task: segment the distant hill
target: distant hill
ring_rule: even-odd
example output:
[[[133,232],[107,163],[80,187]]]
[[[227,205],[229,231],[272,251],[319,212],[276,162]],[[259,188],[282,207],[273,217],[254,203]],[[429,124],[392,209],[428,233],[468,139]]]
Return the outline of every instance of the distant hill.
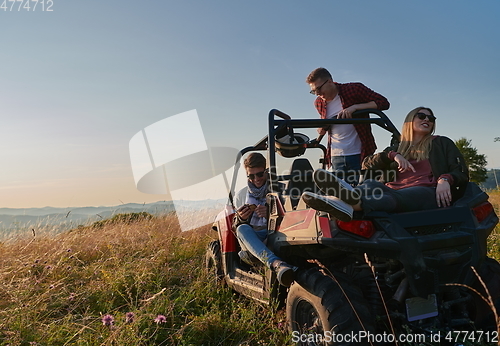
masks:
[[[13,232],[37,230],[41,229],[56,232],[78,227],[80,225],[88,225],[96,221],[107,219],[117,214],[124,213],[147,212],[153,215],[163,215],[175,211],[174,202],[170,201],[163,201],[146,204],[131,203],[114,206],[85,207],[69,208],[44,207],[42,208],[0,208],[0,233],[5,236]],[[221,203],[221,201],[204,200],[206,201],[175,201],[175,205],[179,208],[191,210],[199,210],[207,207],[207,205],[216,205]]]
[[[64,214],[64,216],[74,214],[87,215],[87,216],[119,210],[142,211],[154,211],[152,212],[168,210],[173,211],[173,201],[165,201],[163,202],[158,202],[147,204],[128,203],[117,206],[82,207],[70,208],[57,208],[53,207],[33,208],[0,208],[0,215],[20,215],[43,216],[57,214]]]
[[[499,186],[500,182],[500,169],[494,169],[496,170],[490,169],[492,170],[487,171],[487,180],[481,184],[480,183],[481,188],[488,190],[495,189]],[[495,177],[496,174],[496,179]]]

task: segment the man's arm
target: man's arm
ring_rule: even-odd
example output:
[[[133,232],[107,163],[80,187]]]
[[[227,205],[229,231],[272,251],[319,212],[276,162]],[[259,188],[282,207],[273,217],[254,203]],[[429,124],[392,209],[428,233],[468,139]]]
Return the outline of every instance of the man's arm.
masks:
[[[390,105],[389,101],[382,95],[365,86],[364,84],[358,82],[352,83],[342,84],[342,93],[341,98],[343,98],[343,104],[345,108],[339,114],[338,118],[352,118],[353,113],[358,110],[373,108],[373,109],[384,110],[388,109]]]
[[[247,185],[237,192],[237,193],[234,199],[234,208],[237,209],[241,208],[245,203],[246,205],[247,193],[248,190]]]
[[[352,118],[352,114],[356,111],[366,109],[376,109],[377,105],[375,101],[370,101],[370,102],[359,104],[355,104],[347,108],[346,108],[339,112],[337,118],[341,119],[342,118]]]

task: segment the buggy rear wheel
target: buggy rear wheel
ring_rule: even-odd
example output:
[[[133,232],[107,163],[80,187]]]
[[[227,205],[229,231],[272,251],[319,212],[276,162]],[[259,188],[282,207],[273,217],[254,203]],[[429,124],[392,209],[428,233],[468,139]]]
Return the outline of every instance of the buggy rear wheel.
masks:
[[[286,306],[288,326],[292,334],[292,340],[299,345],[362,345],[360,341],[352,340],[351,335],[357,335],[361,330],[372,331],[372,322],[369,310],[360,290],[355,287],[340,273],[334,273],[337,283],[330,277],[324,275],[315,267],[304,272],[298,273],[297,281],[293,283],[289,291]]]
[[[500,263],[491,258],[486,258],[485,260],[479,269],[478,273],[483,281],[488,291],[488,293],[478,279],[472,284],[472,288],[481,293],[485,297],[491,296],[494,306],[490,306],[475,293],[472,294],[473,298],[473,304],[476,313],[475,318],[475,324],[480,329],[491,331],[497,331],[499,321],[495,321],[495,317],[492,309],[495,308],[498,314],[500,315]]]

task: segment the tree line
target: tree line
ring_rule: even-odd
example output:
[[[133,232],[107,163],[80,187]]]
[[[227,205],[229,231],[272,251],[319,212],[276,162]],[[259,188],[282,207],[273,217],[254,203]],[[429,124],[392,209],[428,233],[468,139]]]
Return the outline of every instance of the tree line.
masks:
[[[456,145],[462,154],[467,165],[469,169],[470,181],[479,184],[486,182],[488,180],[489,176],[488,172],[486,168],[487,162],[486,155],[482,154],[479,154],[477,148],[472,146],[472,141],[463,137],[455,141]],[[497,171],[493,170],[494,177],[496,182],[496,186],[498,187],[496,172]],[[495,137],[493,142],[500,142],[500,137]]]

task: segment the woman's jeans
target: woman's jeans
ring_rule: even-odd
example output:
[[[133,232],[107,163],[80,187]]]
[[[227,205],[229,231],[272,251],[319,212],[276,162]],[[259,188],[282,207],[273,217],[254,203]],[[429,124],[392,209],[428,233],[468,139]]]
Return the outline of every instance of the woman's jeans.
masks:
[[[236,230],[236,234],[242,248],[248,251],[262,262],[270,268],[272,263],[276,260],[281,260],[274,253],[267,248],[263,242],[266,239],[268,231],[267,229],[256,231],[253,228],[253,227],[247,224],[243,224],[238,226]]]
[[[389,188],[384,184],[375,180],[367,180],[355,188],[361,193],[362,208],[365,214],[371,211],[402,212],[406,212],[422,210],[434,209],[438,208],[436,197],[436,190],[434,187],[418,186],[414,186],[397,190]]]

